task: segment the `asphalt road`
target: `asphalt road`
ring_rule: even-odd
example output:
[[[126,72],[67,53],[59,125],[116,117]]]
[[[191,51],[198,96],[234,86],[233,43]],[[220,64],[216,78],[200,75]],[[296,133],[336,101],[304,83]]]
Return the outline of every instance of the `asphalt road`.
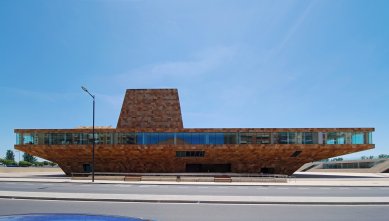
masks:
[[[389,197],[389,187],[340,187],[294,186],[238,186],[216,185],[152,185],[130,184],[104,184],[64,183],[43,183],[21,182],[0,182],[0,191],[45,192],[76,193],[94,193],[117,194],[132,194],[177,195],[204,195],[227,196],[306,196],[329,197],[334,196],[339,197],[343,196],[356,197]]]
[[[278,221],[282,220],[295,221],[329,221],[327,220],[336,221],[364,221],[368,220],[375,221],[387,221],[389,216],[389,206],[343,206],[293,205],[255,205],[211,204],[197,204],[131,203],[105,202],[54,201],[27,200],[5,199],[0,199],[0,215],[24,214],[35,213],[67,213],[90,214],[98,214],[113,215],[133,217],[140,217],[154,220],[165,221],[189,221],[210,220],[214,221],[243,220],[257,220]]]

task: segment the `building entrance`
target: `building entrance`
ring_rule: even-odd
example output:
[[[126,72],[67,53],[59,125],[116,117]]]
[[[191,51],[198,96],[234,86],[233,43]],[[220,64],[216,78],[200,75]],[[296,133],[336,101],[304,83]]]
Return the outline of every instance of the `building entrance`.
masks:
[[[231,164],[186,164],[186,172],[225,172],[231,172]]]

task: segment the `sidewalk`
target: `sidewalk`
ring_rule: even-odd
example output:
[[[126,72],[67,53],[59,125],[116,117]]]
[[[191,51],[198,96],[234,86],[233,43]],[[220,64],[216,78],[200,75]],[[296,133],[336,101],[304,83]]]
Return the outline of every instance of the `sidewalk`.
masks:
[[[290,178],[287,183],[261,182],[210,182],[183,182],[161,181],[125,181],[103,180],[96,179],[94,183],[101,184],[139,184],[172,185],[219,185],[242,186],[242,185],[253,186],[323,186],[389,186],[389,176],[383,177],[376,177],[379,175],[372,174],[372,176],[367,178],[356,178],[352,177],[348,178],[308,178]],[[61,176],[61,174],[55,173],[0,173],[0,184],[3,182],[33,182],[56,183],[91,183],[91,180],[72,180],[71,177]]]

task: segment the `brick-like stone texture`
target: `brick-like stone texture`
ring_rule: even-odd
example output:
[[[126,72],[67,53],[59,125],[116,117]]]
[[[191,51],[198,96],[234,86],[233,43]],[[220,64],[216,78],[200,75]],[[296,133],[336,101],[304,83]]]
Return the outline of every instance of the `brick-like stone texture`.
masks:
[[[126,92],[121,111],[117,126],[117,128],[183,128],[183,124],[179,100],[177,89],[128,89]]]
[[[259,144],[229,145],[171,145],[167,144],[153,145],[105,145],[97,144],[95,151],[95,172],[154,173],[185,172],[186,164],[231,164],[231,172],[244,173],[258,173],[261,168],[274,168],[274,173],[290,175],[305,163],[374,148],[373,144],[350,145],[352,144],[334,145],[304,144],[305,145],[293,144]],[[24,152],[58,163],[65,173],[69,175],[73,172],[83,172],[83,164],[91,164],[92,145],[15,145],[15,148]],[[176,151],[194,151],[196,150],[206,151],[204,157],[176,157]],[[291,157],[295,151],[301,151],[301,154],[296,157]]]

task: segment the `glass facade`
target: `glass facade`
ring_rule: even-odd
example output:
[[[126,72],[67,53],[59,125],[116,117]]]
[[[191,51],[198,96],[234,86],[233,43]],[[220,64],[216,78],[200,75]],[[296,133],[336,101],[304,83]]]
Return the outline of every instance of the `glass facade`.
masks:
[[[372,132],[272,132],[263,132],[259,133],[253,132],[248,133],[244,132],[228,132],[224,133],[220,132],[172,133],[148,133],[95,133],[95,139],[97,144],[137,144],[142,145],[165,144],[215,145],[230,144],[330,144],[372,144]],[[16,133],[16,144],[60,145],[79,144],[93,144],[93,133]]]

